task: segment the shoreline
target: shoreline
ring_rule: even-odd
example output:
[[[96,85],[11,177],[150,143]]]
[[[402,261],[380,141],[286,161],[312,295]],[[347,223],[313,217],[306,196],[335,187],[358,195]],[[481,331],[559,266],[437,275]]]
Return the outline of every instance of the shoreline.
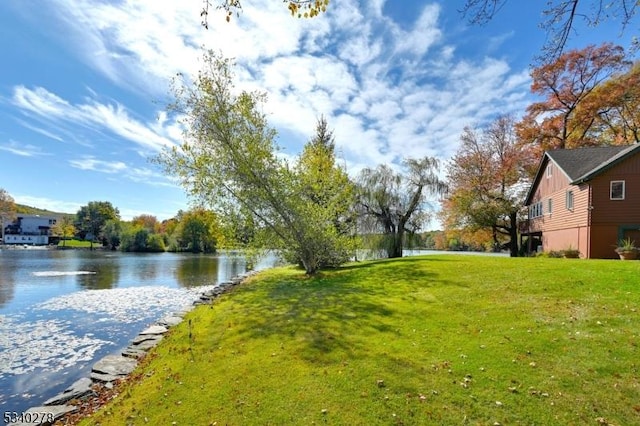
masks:
[[[119,350],[119,355],[108,355],[94,363],[89,377],[84,377],[77,380],[62,392],[46,400],[39,406],[31,407],[22,413],[13,413],[16,417],[7,425],[37,425],[54,424],[73,425],[90,415],[118,395],[118,385],[130,379],[135,368],[147,358],[149,351],[158,345],[169,330],[181,322],[186,314],[198,305],[211,303],[216,299],[258,272],[253,270],[235,276],[226,281],[218,283],[210,290],[201,293],[191,304],[183,307],[177,311],[166,315],[153,323],[143,330],[125,347]]]

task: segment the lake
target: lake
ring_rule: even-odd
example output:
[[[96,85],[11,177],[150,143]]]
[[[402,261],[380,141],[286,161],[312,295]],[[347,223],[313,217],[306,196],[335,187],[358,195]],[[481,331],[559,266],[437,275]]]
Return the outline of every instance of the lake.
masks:
[[[37,405],[60,392],[81,377],[88,377],[93,364],[106,355],[119,353],[142,330],[167,314],[191,305],[200,293],[216,284],[247,271],[246,259],[239,253],[231,252],[219,255],[164,254],[139,254],[103,251],[74,250],[10,249],[0,249],[0,405],[4,410],[20,412]],[[258,262],[255,270],[273,266],[276,257],[270,256]]]

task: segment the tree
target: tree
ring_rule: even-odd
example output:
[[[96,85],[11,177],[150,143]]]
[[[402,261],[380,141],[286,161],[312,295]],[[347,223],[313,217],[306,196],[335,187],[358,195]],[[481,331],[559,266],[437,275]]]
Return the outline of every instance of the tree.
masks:
[[[4,188],[0,188],[0,228],[1,226],[0,235],[2,237],[2,241],[4,244],[4,233],[5,225],[8,221],[12,220],[15,216],[16,210],[15,202],[13,198]]]
[[[503,245],[501,235],[506,236],[511,256],[518,256],[517,225],[518,213],[521,208],[525,192],[528,188],[527,174],[524,166],[531,162],[530,152],[520,146],[515,135],[513,118],[509,116],[501,116],[489,125],[479,130],[466,127],[461,137],[461,145],[447,167],[448,196],[443,200],[442,212],[446,229],[474,231],[485,229],[491,230],[494,243],[497,247]]]
[[[572,33],[576,32],[575,28],[577,19],[582,20],[586,27],[595,27],[607,20],[619,20],[623,31],[637,13],[639,2],[635,0],[547,0],[547,7],[543,10],[543,14],[546,18],[540,25],[541,29],[547,33],[547,43],[543,46],[540,58],[545,62],[551,62],[561,56]],[[509,0],[466,0],[462,12],[464,16],[468,16],[471,23],[483,25],[492,20]]]
[[[568,148],[586,145],[602,144],[597,140],[589,140],[589,133],[596,120],[596,116],[588,114],[576,114],[577,108],[591,98],[594,98],[593,93],[602,83],[617,73],[628,68],[629,64],[621,47],[606,43],[598,47],[591,46],[578,50],[573,50],[563,54],[556,60],[536,68],[532,72],[532,92],[544,97],[543,101],[534,103],[527,108],[527,114],[518,125],[518,135],[523,142],[538,146],[540,155],[544,150]]]
[[[146,228],[138,224],[131,222],[121,222],[120,243],[120,250],[124,252],[165,252],[165,246],[163,238],[161,235],[153,233]]]
[[[336,161],[334,136],[328,125],[326,118],[322,115],[317,121],[315,134],[305,145],[296,165],[295,176],[296,192],[300,194],[302,203],[301,209],[309,212],[302,214],[317,215],[316,220],[324,225],[322,229],[324,236],[319,235],[314,243],[315,249],[322,252],[321,267],[334,267],[347,261],[355,248],[355,239],[351,237],[355,232],[355,188],[344,168],[338,167]],[[294,250],[288,258],[295,263],[303,263]]]
[[[382,233],[384,248],[388,257],[393,258],[401,257],[405,239],[405,233],[413,233],[419,230],[429,217],[426,207],[426,196],[443,194],[445,190],[445,185],[437,175],[439,164],[436,158],[425,157],[421,159],[406,159],[403,164],[405,168],[404,174],[396,172],[388,166],[383,164],[374,169],[366,168],[361,171],[358,179],[359,195],[358,202],[361,209],[367,230]]]
[[[284,0],[291,15],[300,18],[312,18],[322,13],[326,12],[330,0]],[[241,0],[222,0],[215,8],[224,10],[226,20],[228,23],[235,12],[237,17],[242,9]],[[208,30],[208,24],[209,8],[214,4],[209,0],[203,0],[203,6],[200,15],[202,20],[201,24]]]
[[[577,106],[575,113],[578,122],[584,122],[591,120],[592,124],[586,133],[585,139],[597,141],[603,144],[614,145],[626,145],[640,142],[640,63],[636,63],[628,72],[615,75],[598,85],[586,99]]]
[[[139,225],[145,228],[152,233],[157,233],[160,231],[161,225],[156,216],[148,214],[142,214],[132,218],[131,222],[136,225]]]
[[[77,230],[73,224],[73,217],[66,215],[62,215],[57,221],[52,230],[54,234],[59,236],[62,238],[63,246],[64,248],[66,245],[66,241],[67,237],[73,236]]]
[[[334,226],[335,213],[330,208],[313,202],[307,194],[303,194],[301,167],[292,167],[284,160],[277,156],[276,133],[268,124],[261,107],[266,98],[264,94],[244,91],[236,95],[233,89],[233,62],[209,51],[204,56],[204,68],[192,83],[180,82],[174,86],[176,101],[170,110],[181,115],[186,129],[184,143],[179,147],[164,150],[156,159],[168,173],[177,176],[190,195],[195,198],[204,206],[210,206],[222,217],[242,217],[245,212],[251,215],[254,229],[260,237],[254,240],[263,247],[285,249],[296,254],[308,274],[313,274],[326,263],[328,255],[335,249],[339,249],[346,238],[339,235]]]
[[[215,253],[218,242],[221,238],[222,233],[220,229],[220,224],[217,215],[213,212],[202,209],[194,209],[183,214],[175,231],[176,237],[179,244],[179,249],[193,252],[194,253]]]
[[[116,250],[121,243],[121,239],[123,230],[123,226],[121,221],[117,219],[108,219],[105,223],[103,230],[103,235],[105,240],[107,244],[111,250]]]
[[[104,237],[102,233],[105,223],[111,219],[120,219],[119,210],[113,207],[111,203],[107,201],[91,201],[86,206],[82,206],[76,214],[75,225],[82,239],[90,238],[91,244],[91,249],[93,249],[93,242],[97,240],[103,240]]]

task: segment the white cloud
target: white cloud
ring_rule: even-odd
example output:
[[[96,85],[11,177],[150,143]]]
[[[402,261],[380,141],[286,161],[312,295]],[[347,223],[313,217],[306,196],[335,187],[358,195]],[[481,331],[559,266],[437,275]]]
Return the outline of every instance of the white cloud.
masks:
[[[529,80],[525,70],[512,70],[506,61],[489,57],[477,61],[461,59],[454,41],[448,39],[440,19],[441,7],[434,2],[423,5],[413,22],[401,24],[384,15],[385,0],[331,2],[327,14],[311,20],[292,19],[283,3],[270,0],[256,0],[228,24],[218,12],[211,10],[209,31],[199,25],[200,0],[163,2],[129,0],[113,3],[96,3],[85,0],[60,0],[52,12],[72,36],[72,48],[91,66],[120,86],[146,96],[165,96],[169,78],[177,72],[193,74],[201,67],[201,45],[237,59],[239,88],[264,90],[269,94],[266,109],[271,123],[283,133],[299,138],[284,141],[290,153],[298,152],[313,130],[316,118],[324,113],[335,132],[338,146],[349,165],[374,165],[381,162],[399,162],[403,157],[427,155],[448,158],[456,149],[458,138],[465,125],[483,123],[500,113],[521,111],[525,107]],[[98,131],[109,131],[132,142],[144,152],[155,151],[180,139],[180,128],[161,114],[158,122],[150,123],[134,118],[126,107],[116,102],[98,103],[95,95],[80,104],[68,101],[42,88],[30,89],[19,87],[14,97],[16,104],[32,113],[60,121],[74,120]]]
[[[162,134],[163,128],[158,128],[155,122],[145,123],[131,117],[129,111],[120,103],[102,104],[92,99],[86,99],[85,103],[73,104],[41,87],[30,89],[23,86],[15,86],[13,94],[12,103],[33,118],[38,119],[42,124],[61,123],[66,127],[70,125],[84,127],[97,132],[108,131],[120,137],[137,145],[145,151],[158,152],[164,147],[172,146],[176,144],[168,136],[173,133]],[[167,125],[170,131],[172,125]]]
[[[399,31],[397,36],[398,44],[397,48],[399,52],[409,52],[419,56],[425,55],[428,51],[430,47],[440,40],[442,33],[438,26],[438,19],[440,11],[440,6],[434,3],[425,6],[420,16],[416,22],[412,31],[408,32]]]
[[[37,127],[32,124],[25,121],[24,120],[16,119],[17,122],[22,126],[35,132],[43,135],[51,139],[61,142],[65,141],[62,137],[47,130]]]
[[[50,199],[45,197],[37,197],[20,194],[12,194],[13,197],[16,203],[57,212],[68,213],[76,213],[84,203]]]
[[[33,145],[20,143],[11,139],[8,143],[4,144],[0,144],[0,150],[8,152],[12,154],[24,157],[31,157],[45,155],[51,155],[42,152],[41,148]]]
[[[165,175],[150,169],[137,167],[127,164],[122,161],[108,161],[97,159],[91,156],[84,156],[86,157],[69,160],[69,165],[74,168],[87,171],[92,171],[105,174],[114,175],[136,182],[143,182],[155,186],[163,186],[176,187],[176,184],[172,183]]]

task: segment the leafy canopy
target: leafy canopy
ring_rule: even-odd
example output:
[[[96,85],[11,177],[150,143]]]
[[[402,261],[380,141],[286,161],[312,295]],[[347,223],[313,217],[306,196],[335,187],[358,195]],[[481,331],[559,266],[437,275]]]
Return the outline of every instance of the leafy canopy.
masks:
[[[461,142],[459,149],[447,166],[448,195],[443,202],[443,217],[446,229],[463,230],[473,233],[483,229],[492,231],[494,245],[500,246],[504,238],[499,235],[505,235],[513,256],[517,256],[517,214],[521,207],[524,193],[528,188],[528,177],[526,166],[531,163],[531,152],[517,143],[513,118],[509,116],[501,116],[487,126],[480,129],[466,128],[460,138]]]
[[[263,93],[238,91],[234,87],[233,61],[209,51],[204,54],[204,67],[192,82],[178,80],[174,86],[176,102],[169,108],[180,115],[185,128],[183,145],[163,151],[156,159],[168,173],[177,176],[189,195],[203,205],[209,206],[225,220],[243,220],[244,224],[251,226],[251,232],[244,231],[243,235],[251,235],[252,242],[261,247],[282,249],[293,254],[311,275],[324,266],[331,266],[345,261],[344,248],[349,246],[351,237],[340,228],[341,211],[347,211],[350,203],[350,185],[345,171],[336,165],[332,150],[307,148],[296,164],[291,165],[278,154],[279,148],[276,143],[276,131],[270,127],[262,110],[266,97]],[[234,223],[236,230],[243,228]]]
[[[430,219],[426,195],[438,195],[444,193],[447,185],[438,178],[439,163],[437,159],[429,157],[418,159],[406,159],[403,164],[405,169],[401,172],[396,172],[390,167],[384,164],[374,168],[366,168],[361,171],[358,180],[358,204],[362,213],[364,230],[369,232],[382,234],[381,247],[386,253],[389,258],[402,257],[402,251],[405,241],[405,233],[411,234],[419,230]]]

